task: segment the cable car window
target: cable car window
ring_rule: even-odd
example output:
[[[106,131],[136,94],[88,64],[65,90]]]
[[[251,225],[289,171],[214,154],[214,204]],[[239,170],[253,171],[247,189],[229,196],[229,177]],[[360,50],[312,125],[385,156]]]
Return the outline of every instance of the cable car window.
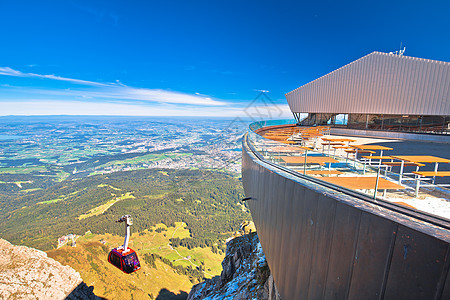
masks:
[[[116,254],[112,252],[110,255],[111,255],[111,259],[110,260],[113,265],[120,269],[121,267],[120,259],[119,257],[115,255]]]
[[[125,266],[125,271],[129,272],[133,272],[135,268],[136,267],[140,267],[140,264],[137,258],[136,253],[132,253],[124,257],[123,258]]]

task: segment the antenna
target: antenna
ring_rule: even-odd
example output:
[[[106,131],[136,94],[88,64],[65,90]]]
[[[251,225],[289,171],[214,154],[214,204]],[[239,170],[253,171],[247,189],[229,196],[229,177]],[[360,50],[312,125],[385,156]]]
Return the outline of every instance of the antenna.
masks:
[[[404,46],[402,50],[402,42],[400,44],[400,50],[398,51],[398,55],[400,56],[404,56],[403,55],[406,49],[406,46],[405,48]]]
[[[398,51],[393,52],[389,52],[389,54],[400,55],[398,56],[403,56],[404,53],[406,49],[406,47],[403,47],[403,49],[401,49],[402,45],[402,43],[401,41],[400,48]]]

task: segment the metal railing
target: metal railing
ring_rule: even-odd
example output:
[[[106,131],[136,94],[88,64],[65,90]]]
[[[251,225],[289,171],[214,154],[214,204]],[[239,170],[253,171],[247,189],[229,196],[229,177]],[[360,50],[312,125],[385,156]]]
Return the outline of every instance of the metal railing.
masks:
[[[386,200],[386,188],[383,192],[383,197],[378,196],[379,179],[382,178],[395,183],[399,182],[402,183],[406,191],[413,193],[415,189],[414,184],[404,184],[408,182],[414,182],[416,178],[404,175],[400,179],[400,174],[391,171],[386,167],[381,164],[373,165],[369,160],[362,162],[354,158],[330,154],[315,150],[307,150],[299,147],[296,151],[290,150],[295,146],[267,139],[253,131],[269,126],[284,125],[292,124],[292,120],[283,120],[279,121],[256,122],[249,125],[250,130],[245,138],[245,140],[254,154],[261,160],[271,165],[289,172],[291,174],[314,182],[345,193],[380,205],[380,203],[392,209],[401,211],[404,214],[411,214],[416,217],[424,215],[437,220],[441,227],[443,222],[448,225],[449,219],[416,209],[394,203]],[[342,176],[362,176],[377,177],[373,189],[359,190],[353,190],[322,180],[319,177],[307,175],[315,170],[338,170],[344,174]],[[307,157],[321,156],[330,157],[337,161],[336,163],[330,163],[322,165],[310,164],[304,163],[299,165],[293,165],[285,163],[281,158],[284,156],[296,156],[304,158],[306,163]],[[450,191],[436,186],[431,187],[441,189],[444,194],[450,195]]]

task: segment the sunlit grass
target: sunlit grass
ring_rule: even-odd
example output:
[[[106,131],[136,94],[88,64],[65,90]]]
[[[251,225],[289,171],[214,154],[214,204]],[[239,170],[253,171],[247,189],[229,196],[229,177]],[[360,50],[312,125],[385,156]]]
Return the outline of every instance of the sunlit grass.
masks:
[[[41,167],[16,167],[0,168],[0,174],[29,174],[33,172],[46,172],[48,171],[47,168],[43,167],[39,166]]]
[[[90,210],[85,214],[79,216],[78,219],[81,220],[90,217],[99,215],[105,212],[112,206],[119,201],[127,199],[132,199],[136,198],[130,193],[132,192],[128,192],[107,202]]]

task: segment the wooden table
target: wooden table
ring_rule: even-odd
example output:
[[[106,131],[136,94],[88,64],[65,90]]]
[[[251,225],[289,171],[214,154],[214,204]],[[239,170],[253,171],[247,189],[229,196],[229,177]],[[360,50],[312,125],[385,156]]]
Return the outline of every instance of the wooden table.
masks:
[[[368,145],[351,145],[351,147],[355,148],[355,161],[357,158],[358,150],[363,151],[380,150],[380,154],[379,157],[383,157],[383,151],[386,150],[393,150],[393,148],[383,146],[379,145],[374,145],[370,144]],[[369,165],[371,165],[371,160],[369,157]],[[381,165],[381,158],[379,162],[379,168]],[[364,164],[364,174],[365,172],[365,162]],[[371,152],[369,156],[373,156]]]
[[[402,201],[398,201],[400,202],[393,202],[393,203],[401,205],[407,207],[417,210],[418,209],[413,206],[406,203]]]
[[[346,188],[355,190],[358,189],[375,189],[376,181],[377,177],[351,176],[353,177],[325,177],[320,179]],[[389,189],[405,189],[405,187],[395,183],[387,180],[383,178],[379,178],[377,190],[378,189],[384,190]]]
[[[339,149],[349,149],[352,147],[350,146],[332,146],[332,147],[334,150],[334,156],[336,156],[336,150]]]
[[[377,145],[352,145],[350,146],[356,149],[356,151],[361,150],[380,150],[380,155],[378,156],[382,157],[383,155],[383,151],[386,150],[393,150],[393,148]],[[354,154],[357,155],[357,154],[358,153]]]
[[[414,173],[422,176],[433,177],[437,176],[438,177],[445,177],[450,176],[450,171],[440,171],[436,172],[432,171],[425,171],[417,172],[413,171],[412,173]]]
[[[438,164],[441,163],[450,163],[450,160],[448,159],[433,156],[423,155],[391,155],[392,158],[402,161],[400,169],[399,183],[401,184],[402,177],[403,173],[403,170],[405,162],[416,163],[416,164],[421,163],[435,163],[435,165],[434,172],[438,172]],[[419,166],[417,166],[416,171],[417,173],[419,170]],[[433,182],[434,184],[435,177],[433,177]]]
[[[419,190],[420,186],[420,178],[421,176],[426,177],[433,177],[432,184],[434,184],[435,177],[446,177],[450,176],[450,171],[421,171],[423,172],[416,171],[411,172],[414,173],[416,176],[416,180],[415,197],[419,196],[418,195]]]
[[[422,155],[416,156],[418,155],[391,155],[394,159],[398,159],[399,160],[412,162],[419,163],[450,163],[449,159],[432,156]]]
[[[306,145],[306,141],[312,139],[313,143],[313,148],[316,148],[316,144],[319,137],[324,136],[320,133],[312,132],[300,132],[300,137],[303,145]]]
[[[312,149],[308,147],[298,146],[284,146],[286,147],[280,146],[276,146],[278,147],[268,148],[267,151],[272,152],[293,152],[303,150],[312,150]]]
[[[269,137],[289,137],[293,134],[283,133],[264,133],[266,134],[262,134],[262,136]]]
[[[343,172],[336,170],[307,170],[304,172],[308,175],[337,175],[344,174]]]
[[[324,156],[307,156],[306,159],[306,164],[315,164],[324,165],[327,163],[336,163],[340,162],[332,158]],[[288,156],[286,157],[275,157],[276,159],[280,159],[284,161],[285,163],[290,164],[305,164],[305,156]]]
[[[335,142],[354,142],[357,140],[346,138],[323,138],[322,140],[326,141]]]
[[[367,158],[367,159],[371,158],[372,159],[380,159],[384,160],[388,159],[392,160],[391,156],[362,156],[363,158]]]
[[[348,146],[350,143],[350,142],[354,142],[357,140],[346,138],[322,138],[323,141],[328,142],[328,153],[331,149],[330,148],[332,142],[348,142]],[[322,149],[322,153],[324,150],[325,149]]]
[[[368,144],[366,145],[351,145],[352,147],[363,150],[393,150],[393,148],[383,146],[379,145]]]

